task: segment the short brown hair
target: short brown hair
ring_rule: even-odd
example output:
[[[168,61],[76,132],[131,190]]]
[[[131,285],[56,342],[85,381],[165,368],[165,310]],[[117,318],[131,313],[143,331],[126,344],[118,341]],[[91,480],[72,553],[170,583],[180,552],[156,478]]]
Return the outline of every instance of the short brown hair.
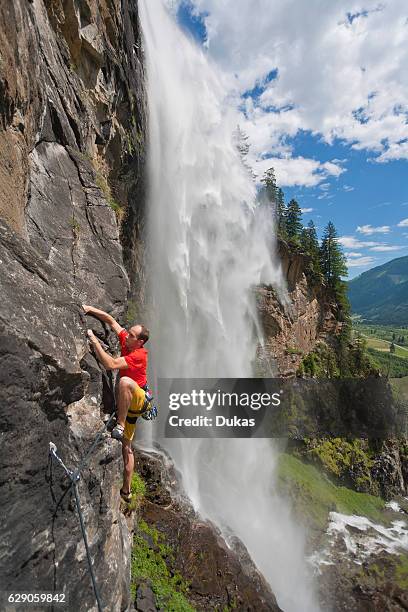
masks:
[[[144,325],[140,325],[141,329],[140,334],[139,332],[138,339],[144,340],[143,341],[144,345],[149,339],[149,329],[147,329]]]

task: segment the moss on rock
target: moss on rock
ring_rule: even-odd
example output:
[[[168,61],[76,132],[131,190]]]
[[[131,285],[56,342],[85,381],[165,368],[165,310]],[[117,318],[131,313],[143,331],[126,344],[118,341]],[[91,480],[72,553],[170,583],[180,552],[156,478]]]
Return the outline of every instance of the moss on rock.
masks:
[[[172,612],[191,612],[195,610],[187,600],[186,595],[189,589],[189,585],[178,572],[174,571],[174,555],[172,547],[166,544],[163,534],[153,527],[149,526],[144,520],[138,522],[133,540],[133,545],[131,561],[131,593],[134,598],[139,584],[147,579],[151,583],[155,598],[157,607]]]

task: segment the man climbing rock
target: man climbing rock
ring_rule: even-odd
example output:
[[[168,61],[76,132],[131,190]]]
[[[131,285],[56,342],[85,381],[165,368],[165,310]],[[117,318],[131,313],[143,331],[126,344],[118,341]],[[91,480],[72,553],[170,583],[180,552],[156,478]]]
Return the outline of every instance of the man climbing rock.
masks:
[[[120,492],[121,496],[125,501],[129,502],[131,498],[130,488],[134,465],[134,458],[132,448],[132,442],[135,431],[137,418],[150,408],[151,396],[147,386],[147,376],[146,378],[148,353],[144,346],[149,338],[149,330],[144,326],[139,324],[133,326],[127,331],[108,313],[88,305],[82,305],[85,313],[96,317],[110,326],[118,336],[121,348],[121,356],[114,358],[104,350],[95,334],[89,329],[87,333],[99,360],[107,370],[119,369],[120,374],[117,403],[117,424],[111,433],[112,437],[122,442],[122,452],[124,463],[124,470],[123,485]]]

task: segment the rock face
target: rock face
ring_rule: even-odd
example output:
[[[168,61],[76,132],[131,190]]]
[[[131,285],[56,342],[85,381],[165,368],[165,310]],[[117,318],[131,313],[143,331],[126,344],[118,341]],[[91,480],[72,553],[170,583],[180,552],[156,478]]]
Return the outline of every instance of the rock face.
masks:
[[[47,465],[49,441],[55,442],[66,465],[75,469],[102,425],[103,400],[109,399],[109,390],[85,340],[86,322],[79,304],[94,303],[120,317],[131,290],[143,301],[143,204],[146,119],[141,46],[136,0],[17,0],[0,5],[0,256],[0,350],[2,365],[0,373],[2,451],[1,456],[1,503],[3,511],[0,554],[3,590],[65,592],[70,609],[95,610],[95,601],[69,479],[58,465]],[[120,464],[118,446],[107,436],[94,452],[81,476],[79,490],[94,567],[103,604],[110,610],[126,609],[129,603],[130,533],[119,508],[118,489]],[[110,339],[100,323],[94,322],[95,332],[109,344]]]
[[[143,63],[136,0],[34,0],[30,3],[23,0],[3,3],[0,9],[0,36],[1,52],[0,75],[0,215],[8,224],[52,261],[60,246],[59,240],[70,243],[74,232],[79,243],[81,238],[81,224],[75,215],[85,199],[88,207],[109,204],[115,209],[126,208],[122,231],[125,264],[135,283],[135,291],[142,289],[142,275],[145,136],[146,132],[146,107],[143,83]],[[55,220],[60,218],[59,191],[62,183],[72,210],[64,206],[66,232],[60,237],[56,236]],[[82,171],[88,160],[93,163],[88,172]],[[85,193],[79,194],[78,182]],[[105,239],[115,239],[112,232]],[[69,219],[72,227],[66,228]]]
[[[308,261],[306,256],[299,253],[292,252],[282,240],[279,244],[279,255],[284,276],[287,282],[289,305],[283,305],[273,289],[266,287],[261,287],[256,290],[256,298],[265,336],[265,345],[260,357],[264,372],[269,376],[272,376],[266,364],[270,361],[275,361],[279,376],[294,376],[303,356],[313,350],[317,342],[328,339],[340,331],[340,325],[336,318],[337,307],[335,301],[322,283],[315,281],[305,273]]]
[[[142,518],[150,525],[155,527],[174,552],[173,571],[177,571],[189,584],[188,598],[195,609],[204,611],[213,610],[234,609],[251,612],[262,611],[279,612],[280,609],[268,585],[251,560],[242,542],[236,540],[232,547],[227,546],[217,529],[209,522],[198,517],[189,503],[180,492],[177,475],[172,464],[161,454],[138,453],[138,471],[149,484],[140,512]],[[148,599],[148,588],[142,583],[138,588],[136,600],[137,609],[144,609],[143,605]]]

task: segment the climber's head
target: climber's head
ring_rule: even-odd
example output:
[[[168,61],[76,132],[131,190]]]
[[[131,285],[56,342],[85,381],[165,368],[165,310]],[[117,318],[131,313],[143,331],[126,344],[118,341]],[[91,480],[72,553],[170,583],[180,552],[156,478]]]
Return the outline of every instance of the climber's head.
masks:
[[[126,339],[126,345],[129,350],[133,350],[137,348],[141,348],[147,342],[149,338],[149,330],[143,325],[138,324],[131,327],[129,331],[128,335]]]

